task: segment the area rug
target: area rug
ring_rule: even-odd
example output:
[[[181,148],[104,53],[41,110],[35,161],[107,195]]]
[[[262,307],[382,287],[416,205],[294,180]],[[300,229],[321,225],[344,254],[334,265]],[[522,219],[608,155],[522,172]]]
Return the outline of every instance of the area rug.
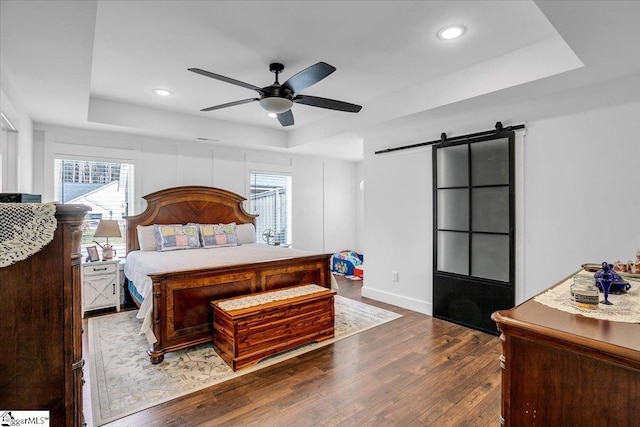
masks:
[[[163,363],[151,365],[146,354],[146,339],[139,334],[140,320],[135,318],[136,311],[129,311],[92,318],[88,320],[91,395],[94,426],[99,426],[150,407],[274,364],[401,317],[401,315],[340,296],[335,296],[335,338],[318,343],[314,343],[268,358],[253,366],[234,372],[216,353],[211,344],[205,344],[188,349],[166,354]]]

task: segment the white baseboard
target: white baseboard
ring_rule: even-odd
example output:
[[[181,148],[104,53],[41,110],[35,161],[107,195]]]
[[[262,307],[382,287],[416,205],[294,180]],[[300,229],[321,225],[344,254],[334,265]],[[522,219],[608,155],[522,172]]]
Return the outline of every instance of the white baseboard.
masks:
[[[433,304],[427,302],[415,299],[370,288],[363,286],[361,293],[363,297],[370,298],[382,302],[390,304],[431,316],[433,312]]]

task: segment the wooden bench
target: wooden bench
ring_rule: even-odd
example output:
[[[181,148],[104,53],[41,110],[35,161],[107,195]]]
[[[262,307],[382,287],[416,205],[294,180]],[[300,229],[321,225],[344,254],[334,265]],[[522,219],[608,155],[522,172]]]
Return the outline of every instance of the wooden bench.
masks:
[[[325,340],[334,337],[334,298],[335,292],[317,285],[302,285],[210,302],[213,309],[213,341],[215,350],[226,363],[234,370],[253,365],[268,356],[312,342]]]

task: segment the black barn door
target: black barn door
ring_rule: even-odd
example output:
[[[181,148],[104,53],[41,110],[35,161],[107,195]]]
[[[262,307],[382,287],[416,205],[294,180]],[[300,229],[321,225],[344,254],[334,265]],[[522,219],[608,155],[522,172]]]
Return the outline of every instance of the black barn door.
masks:
[[[490,316],[494,311],[515,306],[515,214],[514,131],[450,143],[437,144],[433,150],[434,192],[434,245],[433,316],[494,334],[499,334]]]

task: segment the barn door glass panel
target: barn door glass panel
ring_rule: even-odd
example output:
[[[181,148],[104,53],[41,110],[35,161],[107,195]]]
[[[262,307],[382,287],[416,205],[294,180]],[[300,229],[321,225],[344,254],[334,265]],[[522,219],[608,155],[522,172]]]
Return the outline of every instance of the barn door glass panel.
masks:
[[[438,192],[438,229],[451,230],[458,230],[465,231],[469,230],[469,190],[465,188],[463,189],[444,189]]]
[[[437,182],[438,188],[467,187],[469,183],[468,168],[468,149],[466,145],[448,147],[437,150],[438,162],[441,166],[437,172]]]
[[[501,138],[499,139],[484,141],[482,143],[470,145],[471,155],[471,173],[472,177],[471,181],[474,186],[491,185],[509,185],[509,142],[508,138]]]
[[[469,275],[469,233],[462,233],[446,231],[438,231],[437,237],[438,243],[438,270],[453,273]]]
[[[482,188],[472,188],[472,199],[471,203],[473,207],[472,214],[472,230],[475,232],[488,232],[509,233],[509,216],[510,212],[509,205],[509,187],[482,187]]]
[[[509,240],[508,235],[488,234],[472,234],[471,259],[471,276],[490,279],[505,282],[509,282]]]

